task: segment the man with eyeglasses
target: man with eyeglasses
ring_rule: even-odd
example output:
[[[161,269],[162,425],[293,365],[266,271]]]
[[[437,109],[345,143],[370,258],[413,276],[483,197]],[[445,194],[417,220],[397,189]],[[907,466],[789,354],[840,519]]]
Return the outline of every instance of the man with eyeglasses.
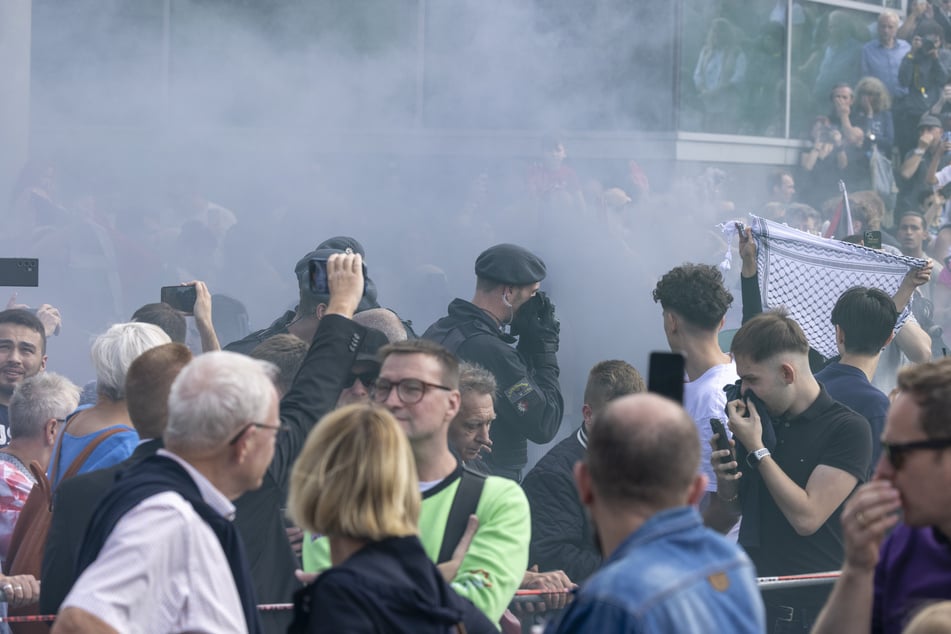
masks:
[[[420,537],[428,556],[437,563],[454,589],[470,600],[493,621],[499,620],[519,585],[527,568],[530,533],[529,507],[524,494],[517,484],[504,478],[490,476],[485,479],[474,513],[463,537],[449,536],[451,509],[464,479],[462,465],[449,449],[448,438],[449,424],[460,410],[459,363],[455,356],[438,344],[427,340],[413,340],[389,344],[380,351],[382,364],[370,398],[390,410],[407,435],[414,454],[423,501],[419,521]],[[304,570],[317,573],[330,565],[328,545],[324,538],[304,544]],[[465,542],[469,537],[471,542],[466,550]],[[441,557],[448,551],[452,557]]]
[[[883,455],[878,463],[873,481],[859,488],[846,505],[842,517],[846,562],[814,630],[814,634],[864,632],[899,633],[919,608],[929,603],[951,599],[951,433],[951,357],[938,361],[907,367],[898,376],[898,390],[888,414],[882,438]]]
[[[80,574],[58,613],[53,632],[131,632],[147,624],[151,631],[262,632],[251,570],[234,521],[234,501],[247,491],[260,487],[275,451],[276,439],[281,428],[274,365],[235,353],[211,351],[192,360],[173,381],[168,401],[168,423],[163,435],[165,448],[121,474],[101,500],[87,529],[75,568]]]
[[[511,244],[498,244],[484,251],[475,262],[477,282],[472,302],[457,298],[448,306],[448,314],[429,327],[422,337],[441,344],[462,360],[480,364],[495,376],[499,390],[496,406],[497,419],[491,430],[493,450],[484,460],[493,474],[520,481],[527,458],[527,441],[543,444],[552,440],[560,427],[564,406],[559,383],[559,367],[556,355],[559,347],[560,327],[552,302],[537,289],[546,275],[546,266],[539,257],[522,247]]]

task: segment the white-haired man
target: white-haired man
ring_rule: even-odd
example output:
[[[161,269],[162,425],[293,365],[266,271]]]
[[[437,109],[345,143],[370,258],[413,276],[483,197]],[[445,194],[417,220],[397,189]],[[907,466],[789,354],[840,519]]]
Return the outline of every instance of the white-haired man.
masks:
[[[234,500],[247,491],[258,488],[271,461],[280,424],[274,366],[236,353],[212,352],[196,358],[185,367],[173,383],[169,399],[168,424],[163,437],[166,448],[119,477],[97,509],[88,528],[77,566],[80,576],[64,602],[53,630],[57,633],[134,631],[146,623],[151,631],[261,632],[252,580],[241,539],[233,524]]]

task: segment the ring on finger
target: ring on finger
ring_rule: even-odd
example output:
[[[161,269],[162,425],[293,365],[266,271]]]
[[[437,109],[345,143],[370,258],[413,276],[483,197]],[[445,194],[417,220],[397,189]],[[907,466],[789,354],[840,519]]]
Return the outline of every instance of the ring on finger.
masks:
[[[862,511],[857,512],[857,518],[860,524],[863,528],[867,526],[867,521]]]

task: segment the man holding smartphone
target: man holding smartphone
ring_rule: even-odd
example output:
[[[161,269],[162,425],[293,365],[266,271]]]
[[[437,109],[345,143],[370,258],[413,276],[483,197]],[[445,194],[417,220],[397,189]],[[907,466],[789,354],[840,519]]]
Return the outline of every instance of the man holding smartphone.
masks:
[[[719,463],[729,452],[722,449],[711,453],[718,480],[718,490],[710,505],[722,505],[743,516],[738,540],[753,560],[759,576],[791,575],[837,570],[843,561],[842,534],[839,518],[844,501],[867,476],[871,452],[871,432],[866,419],[831,398],[810,371],[807,339],[799,324],[781,311],[772,311],[752,317],[735,335],[731,347],[741,381],[743,398],[727,403],[729,426],[736,442],[736,461]],[[771,590],[765,595],[769,632],[807,632],[818,615],[829,589],[824,586]],[[757,397],[772,421],[764,423],[752,396]],[[728,471],[739,467],[739,472],[732,476]]]
[[[722,275],[716,267],[700,264],[686,264],[674,268],[662,277],[653,291],[654,301],[660,303],[663,310],[664,329],[671,350],[684,355],[686,361],[683,405],[694,421],[701,439],[701,472],[707,476],[706,495],[701,504],[704,508],[709,502],[708,497],[717,490],[717,480],[710,463],[710,440],[712,432],[709,422],[711,418],[723,419],[726,397],[722,387],[735,382],[738,378],[733,358],[719,347],[718,335],[723,325],[725,315],[733,300],[733,296],[724,286]]]

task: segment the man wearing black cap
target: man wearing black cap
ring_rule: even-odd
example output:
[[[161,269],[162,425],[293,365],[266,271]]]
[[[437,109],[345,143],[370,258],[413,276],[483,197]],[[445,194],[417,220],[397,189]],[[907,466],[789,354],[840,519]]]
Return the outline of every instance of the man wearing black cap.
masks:
[[[225,350],[249,355],[261,343],[271,337],[281,334],[292,334],[307,342],[312,341],[318,325],[327,308],[329,296],[312,292],[310,284],[309,261],[316,259],[326,260],[333,253],[353,253],[365,258],[365,252],[362,246],[356,239],[346,236],[336,236],[320,243],[315,250],[307,254],[296,263],[294,271],[299,283],[299,302],[295,310],[288,310],[268,327],[250,334],[240,340],[232,342],[225,346]],[[370,277],[365,277],[366,289],[357,311],[379,307],[376,298],[376,288]]]
[[[539,282],[547,275],[544,262],[526,249],[513,244],[500,244],[487,249],[476,259],[477,286],[472,302],[457,298],[448,307],[448,316],[440,319],[425,332],[423,337],[440,343],[463,360],[480,364],[495,375],[499,390],[496,401],[497,418],[491,429],[492,453],[485,458],[493,474],[519,480],[527,458],[527,439],[540,444],[548,442],[557,434],[563,412],[563,401],[558,380],[559,370],[556,355],[559,343],[559,323],[555,317],[553,303],[539,290]],[[504,325],[511,325],[510,334],[503,332]]]

